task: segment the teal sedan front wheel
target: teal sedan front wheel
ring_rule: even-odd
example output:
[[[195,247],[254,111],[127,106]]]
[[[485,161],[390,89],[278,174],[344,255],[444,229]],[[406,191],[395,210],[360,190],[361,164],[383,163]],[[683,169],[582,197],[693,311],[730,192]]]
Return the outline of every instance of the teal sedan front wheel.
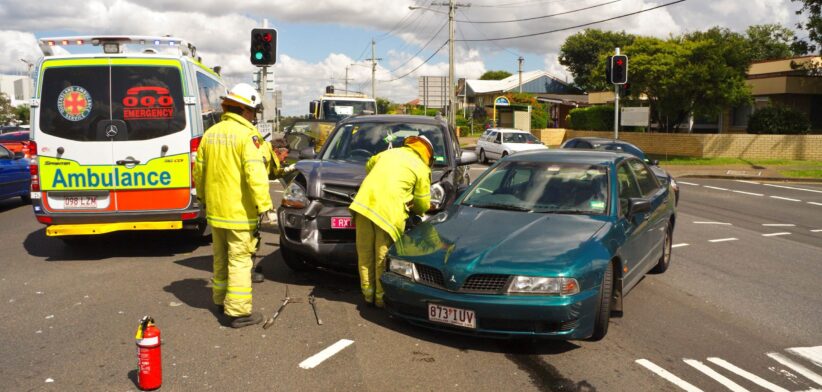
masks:
[[[614,263],[607,265],[600,288],[600,293],[599,304],[594,325],[594,331],[590,339],[592,341],[598,341],[604,338],[607,333],[609,325],[611,310],[611,306],[614,294],[613,289]]]
[[[672,234],[673,228],[670,222],[667,225],[665,232],[666,233],[665,238],[663,245],[662,255],[659,260],[657,265],[650,272],[657,274],[665,272],[668,268],[670,264],[672,249]]]

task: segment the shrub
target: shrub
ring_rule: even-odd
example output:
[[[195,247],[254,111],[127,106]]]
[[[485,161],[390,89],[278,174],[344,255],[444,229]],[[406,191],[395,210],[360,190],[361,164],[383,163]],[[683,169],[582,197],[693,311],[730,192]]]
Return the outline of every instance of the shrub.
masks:
[[[614,117],[614,106],[598,105],[589,107],[572,109],[569,113],[568,118],[568,126],[571,129],[586,130],[598,130],[605,131],[613,129]]]
[[[772,106],[756,110],[750,117],[747,132],[755,134],[808,134],[810,131],[810,122],[806,114],[793,108],[780,106]]]

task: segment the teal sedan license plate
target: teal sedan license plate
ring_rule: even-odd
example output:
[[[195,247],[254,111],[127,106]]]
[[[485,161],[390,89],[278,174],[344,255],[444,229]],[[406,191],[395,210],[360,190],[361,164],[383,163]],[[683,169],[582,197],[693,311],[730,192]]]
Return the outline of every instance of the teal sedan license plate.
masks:
[[[428,303],[428,317],[430,321],[432,321],[474,329],[476,328],[476,318],[475,311]]]

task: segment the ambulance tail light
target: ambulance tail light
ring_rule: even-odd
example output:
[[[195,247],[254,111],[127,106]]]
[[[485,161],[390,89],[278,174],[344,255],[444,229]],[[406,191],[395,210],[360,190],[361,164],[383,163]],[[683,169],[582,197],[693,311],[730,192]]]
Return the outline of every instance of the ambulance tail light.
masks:
[[[47,224],[48,225],[53,223],[53,218],[49,216],[37,215],[39,216],[36,216],[37,221],[43,224]]]
[[[36,159],[32,159],[29,164],[29,168],[31,180],[30,188],[31,192],[40,192],[39,169]]]
[[[198,137],[195,137],[190,140],[190,163],[191,167],[190,168],[191,188],[194,189],[195,187],[194,174],[194,170],[198,148],[202,139],[202,135]]]
[[[189,212],[181,214],[181,220],[185,220],[183,221],[190,220],[197,219],[197,218],[199,214],[196,212]]]

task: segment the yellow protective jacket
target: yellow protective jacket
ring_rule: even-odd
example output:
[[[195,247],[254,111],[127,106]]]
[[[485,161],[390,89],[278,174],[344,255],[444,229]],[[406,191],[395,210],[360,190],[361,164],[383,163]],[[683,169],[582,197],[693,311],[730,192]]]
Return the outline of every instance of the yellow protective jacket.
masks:
[[[400,238],[405,228],[405,222],[408,216],[406,203],[413,201],[412,211],[417,215],[421,215],[430,208],[430,193],[431,171],[421,156],[410,147],[400,147],[384,151],[372,157],[368,162],[366,166],[367,175],[359,189],[349,209],[364,216],[390,235],[395,242]]]
[[[208,222],[214,227],[238,230],[252,230],[256,228],[258,215],[274,207],[269,192],[268,177],[262,154],[263,142],[255,127],[241,116],[231,113],[227,113],[222,116],[221,121],[206,131],[198,149],[194,171],[195,184],[198,198],[205,205]]]

